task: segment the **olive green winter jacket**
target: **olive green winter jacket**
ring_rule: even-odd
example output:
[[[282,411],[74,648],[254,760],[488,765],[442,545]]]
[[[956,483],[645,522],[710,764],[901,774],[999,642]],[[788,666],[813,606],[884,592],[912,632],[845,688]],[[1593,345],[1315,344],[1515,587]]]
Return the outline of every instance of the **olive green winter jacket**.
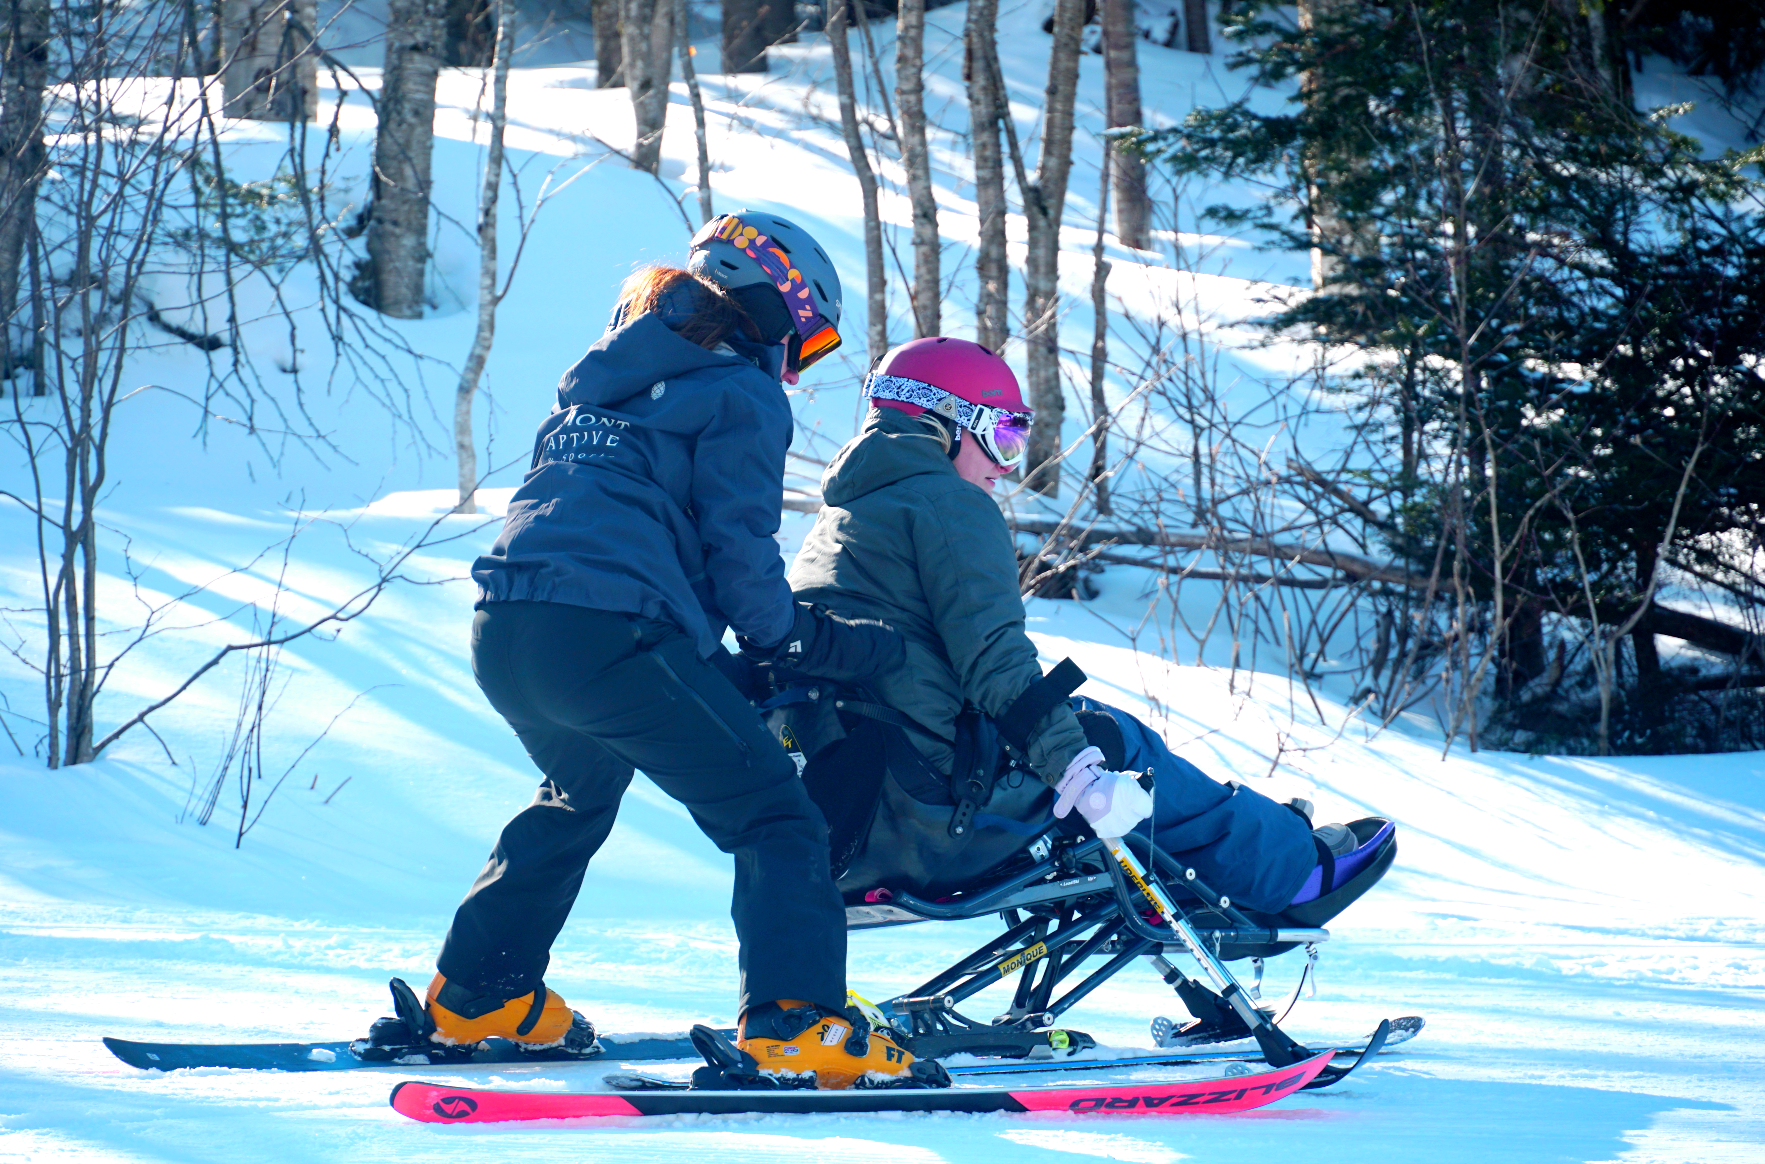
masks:
[[[872,684],[877,697],[948,740],[965,699],[996,718],[1043,673],[1036,648],[1027,635],[1012,537],[1000,509],[983,489],[960,479],[939,441],[922,423],[893,408],[871,412],[862,431],[836,455],[822,479],[824,508],[788,575],[797,599],[823,603],[841,615],[881,618],[907,639],[907,667]],[[1045,782],[1054,784],[1086,743],[1085,733],[1064,700],[1035,729],[1028,759]],[[908,732],[933,765],[948,775],[953,762],[951,749]]]

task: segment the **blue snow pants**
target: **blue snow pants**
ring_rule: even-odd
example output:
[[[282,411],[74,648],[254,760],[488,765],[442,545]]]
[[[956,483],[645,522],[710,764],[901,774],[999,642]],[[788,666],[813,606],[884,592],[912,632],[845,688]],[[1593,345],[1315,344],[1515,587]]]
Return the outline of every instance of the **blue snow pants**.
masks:
[[[1136,830],[1195,871],[1199,877],[1235,903],[1272,914],[1289,904],[1319,860],[1310,827],[1304,818],[1287,806],[1236,782],[1221,784],[1170,751],[1161,736],[1131,714],[1087,697],[1070,698],[1074,712],[1105,712],[1120,728],[1125,748],[1125,770],[1154,772],[1154,814]]]

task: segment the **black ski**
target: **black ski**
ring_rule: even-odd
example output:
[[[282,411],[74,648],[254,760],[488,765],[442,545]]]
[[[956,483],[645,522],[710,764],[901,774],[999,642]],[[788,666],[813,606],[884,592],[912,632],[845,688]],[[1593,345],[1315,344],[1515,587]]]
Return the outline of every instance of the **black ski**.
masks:
[[[944,1067],[947,1074],[954,1079],[1031,1075],[1159,1066],[1187,1066],[1214,1063],[1255,1063],[1261,1052],[1254,1048],[1236,1051],[1212,1051],[1184,1054],[1173,1050],[1122,1056],[1091,1058],[1012,1060]],[[1417,1037],[1426,1022],[1421,1016],[1407,1016],[1385,1021],[1356,1045],[1320,1048],[1318,1052],[1329,1051],[1333,1060],[1307,1087],[1312,1090],[1339,1082],[1372,1056]],[[604,1075],[602,1084],[616,1091],[685,1091],[695,1086],[691,1082],[629,1072]],[[1339,1068],[1334,1061],[1353,1056],[1352,1062]]]
[[[538,1062],[589,1061],[663,1061],[695,1057],[696,1053],[685,1033],[679,1035],[635,1036],[602,1035],[598,1040],[599,1050],[586,1055],[561,1051],[528,1051],[500,1038],[489,1040],[469,1056],[438,1047],[433,1052],[417,1049],[391,1059],[366,1061],[353,1050],[362,1042],[208,1044],[139,1042],[104,1036],[103,1043],[123,1062],[141,1069],[175,1070],[184,1068],[211,1067],[284,1071],[325,1071],[396,1067],[461,1065],[482,1066]]]
[[[1092,1070],[1149,1066],[1174,1066],[1236,1061],[1253,1062],[1261,1058],[1261,1051],[1253,1044],[1234,1050],[1213,1049],[1202,1051],[1178,1048],[1113,1057],[1039,1059],[1024,1061],[1003,1061],[946,1067],[950,1075],[964,1077]],[[1369,1049],[1378,1034],[1377,1029],[1355,1043],[1327,1048],[1337,1057],[1351,1056],[1362,1057],[1395,1047],[1414,1039],[1425,1026],[1423,1016],[1404,1016],[1381,1022],[1388,1032],[1378,1049]]]
[[[698,1055],[685,1032],[678,1035],[600,1035],[599,1050],[590,1055],[524,1050],[506,1040],[490,1040],[468,1057],[452,1056],[438,1048],[432,1058],[428,1052],[415,1052],[395,1059],[373,1062],[360,1059],[349,1042],[209,1044],[136,1042],[107,1036],[102,1041],[124,1063],[142,1069],[174,1070],[188,1068],[211,1067],[301,1072],[456,1065],[487,1066],[537,1062],[592,1061],[605,1063],[692,1060]],[[1196,1051],[1177,1047],[1169,1050],[1109,1058],[1008,1060],[950,1068],[951,1075],[1017,1074],[1159,1065],[1183,1065],[1259,1058],[1256,1049]],[[1392,1019],[1387,1049],[1414,1038],[1425,1024],[1420,1015]],[[1337,1055],[1360,1054],[1367,1048],[1365,1042],[1333,1048]]]

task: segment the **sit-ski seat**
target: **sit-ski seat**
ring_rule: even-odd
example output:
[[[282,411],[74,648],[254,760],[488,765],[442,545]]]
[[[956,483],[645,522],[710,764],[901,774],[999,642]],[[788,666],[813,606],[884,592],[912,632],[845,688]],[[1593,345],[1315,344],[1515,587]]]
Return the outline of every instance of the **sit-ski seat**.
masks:
[[[1311,899],[1273,916],[1242,910],[1216,894],[1189,869],[1135,837],[1124,844],[1147,872],[1151,890],[1177,915],[1166,925],[1154,926],[1151,902],[1122,872],[1101,840],[1071,835],[1042,838],[1019,860],[989,876],[987,884],[934,901],[880,887],[847,896],[848,929],[865,929],[941,920],[965,920],[998,914],[1005,931],[917,988],[881,1004],[886,1016],[911,1033],[920,1054],[934,1057],[958,1052],[1011,1058],[1067,1053],[1095,1044],[1088,1034],[1055,1026],[1061,1015],[1136,959],[1146,959],[1196,1019],[1179,1033],[1185,1043],[1256,1037],[1270,1063],[1298,1052],[1265,1008],[1257,1007],[1223,964],[1230,960],[1273,957],[1302,945],[1310,950],[1330,936],[1322,926],[1375,885],[1396,858],[1395,828],[1389,821],[1366,817],[1347,826],[1360,844],[1318,872]],[[1011,1007],[988,1023],[968,1018],[956,1011],[959,1003],[1015,975],[1017,982]],[[1190,978],[1167,959],[1170,954],[1188,955],[1200,965],[1202,975]],[[1082,962],[1103,957],[1102,965],[1081,972]]]
[[[1277,931],[1307,931],[1322,928],[1378,883],[1394,862],[1397,849],[1394,823],[1371,816],[1347,824],[1359,844],[1350,853],[1334,860],[1333,867],[1320,862],[1296,897],[1298,903],[1275,915],[1234,907],[1257,927]],[[1107,889],[1098,875],[1080,879],[1057,879],[1049,886],[1024,887],[1002,895],[1000,889],[1016,885],[1021,873],[1040,865],[1040,861],[1016,862],[996,872],[987,884],[928,903],[909,897],[916,909],[895,903],[899,894],[885,885],[846,893],[848,930],[979,916],[1001,908],[1000,902],[1075,900]],[[1223,939],[1215,951],[1223,961],[1276,957],[1309,939],[1296,937],[1286,941]],[[1230,932],[1236,928],[1225,914],[1200,902],[1178,881],[1171,885],[1173,898],[1186,906],[1190,921],[1203,932]],[[929,903],[937,912],[922,912]]]
[[[1076,815],[1046,824],[1040,836],[966,830],[961,866],[918,864],[918,894],[866,872],[866,846],[877,847],[877,805],[885,793],[896,797],[884,855],[915,846],[920,836],[964,834],[975,804],[961,804],[962,783],[929,769],[905,733],[924,730],[862,693],[817,681],[786,690],[759,705],[783,746],[796,758],[806,786],[829,823],[832,866],[846,899],[849,930],[998,915],[1005,931],[917,988],[881,1004],[886,1016],[913,1039],[916,1053],[930,1058],[960,1052],[1007,1057],[1068,1052],[1093,1044],[1088,1035],[1056,1027],[1061,1016],[1134,960],[1145,958],[1197,1019],[1184,1032],[1204,1038],[1256,1037],[1269,1063],[1285,1066],[1303,1052],[1233,978],[1225,961],[1269,957],[1328,939],[1324,925],[1375,884],[1395,859],[1395,831],[1387,821],[1371,817],[1348,826],[1358,844],[1340,857],[1320,846],[1317,882],[1277,915],[1252,913],[1215,891],[1196,871],[1139,835],[1121,841],[1150,884],[1125,867]],[[965,1000],[1015,977],[1011,1007],[988,1022],[969,1018],[956,1009]],[[1108,758],[1122,747],[1108,717],[1080,708],[1081,723]],[[1068,662],[1051,674],[1040,702],[1065,698],[1082,674]],[[1200,978],[1191,978],[1166,959],[1169,954],[1189,956],[1199,965]],[[959,729],[957,769],[968,771]],[[1000,734],[1009,740],[1009,710]],[[991,754],[976,744],[967,755]]]

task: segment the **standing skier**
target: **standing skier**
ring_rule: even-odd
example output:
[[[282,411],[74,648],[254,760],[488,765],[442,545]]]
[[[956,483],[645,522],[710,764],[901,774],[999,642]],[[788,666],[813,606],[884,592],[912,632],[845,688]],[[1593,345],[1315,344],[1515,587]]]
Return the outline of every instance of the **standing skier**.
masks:
[[[501,536],[472,569],[481,590],[471,636],[474,677],[545,776],[533,802],[512,819],[454,917],[426,1001],[437,1042],[466,1045],[496,1036],[533,1048],[589,1049],[594,1028],[542,982],[551,947],[579,891],[587,863],[606,838],[635,767],[688,809],[709,838],[736,860],[732,916],[740,945],[742,1044],[765,1069],[815,1072],[819,1087],[844,1087],[868,1072],[905,1075],[913,1058],[846,1007],[844,909],[829,875],[826,823],[755,711],[725,675],[734,662],[719,644],[726,625],[741,635],[746,652],[818,673],[864,679],[899,666],[901,639],[883,624],[846,621],[792,600],[776,541],[792,416],[781,384],[839,345],[840,283],[833,265],[808,233],[778,216],[745,211],[713,220],[693,240],[689,269],[656,267],[627,280],[607,333],[560,380],[554,412],[539,426],[531,469],[511,501]]]

